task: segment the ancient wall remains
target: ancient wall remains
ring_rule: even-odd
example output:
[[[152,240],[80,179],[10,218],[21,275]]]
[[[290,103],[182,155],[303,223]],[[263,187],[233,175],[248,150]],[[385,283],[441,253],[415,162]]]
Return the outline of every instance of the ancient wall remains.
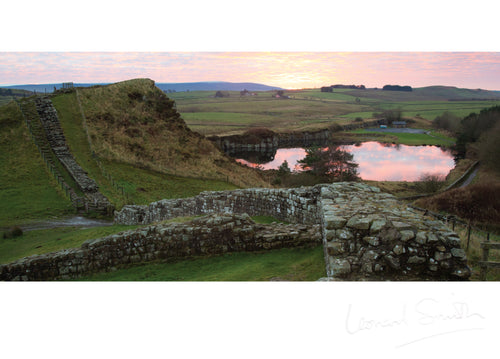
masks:
[[[28,257],[6,265],[0,265],[0,280],[65,280],[77,278],[90,273],[114,270],[117,266],[154,260],[220,254],[240,251],[255,251],[321,244],[321,233],[319,225],[310,226],[298,224],[285,224],[267,225],[257,224],[247,215],[213,214],[208,216],[197,218],[190,222],[158,225],[154,225],[109,236],[103,238],[86,241],[81,247],[47,254]]]
[[[460,238],[442,223],[413,210],[392,196],[366,184],[351,182],[329,184],[285,190],[269,189],[253,189],[203,193],[193,198],[157,201],[147,206],[125,206],[120,212],[116,212],[115,221],[122,224],[152,224],[176,217],[211,214],[184,224],[156,224],[140,229],[86,242],[80,248],[39,256],[28,257],[7,265],[0,266],[0,280],[41,280],[74,278],[86,273],[109,270],[119,265],[157,259],[216,254],[234,251],[249,251],[299,246],[323,242],[327,277],[331,279],[346,280],[467,280],[471,274],[465,253],[460,244]],[[281,220],[298,224],[290,225],[256,225],[247,215],[269,215]]]
[[[319,223],[317,201],[320,190],[319,186],[294,189],[265,189],[259,188],[228,191],[215,191],[203,192],[199,195],[191,198],[162,200],[146,206],[132,205],[124,206],[121,211],[115,213],[115,223],[128,225],[137,224],[148,224],[158,222],[172,218],[222,212],[241,214],[245,213],[251,216],[260,215],[266,215],[271,216],[281,221],[292,223],[312,224]]]
[[[323,214],[323,241],[328,276],[353,280],[365,279],[388,280],[466,280],[471,273],[468,267],[464,250],[460,248],[460,238],[443,223],[429,218],[409,208],[389,194],[383,193],[377,188],[355,183],[324,186],[321,193],[321,206]]]

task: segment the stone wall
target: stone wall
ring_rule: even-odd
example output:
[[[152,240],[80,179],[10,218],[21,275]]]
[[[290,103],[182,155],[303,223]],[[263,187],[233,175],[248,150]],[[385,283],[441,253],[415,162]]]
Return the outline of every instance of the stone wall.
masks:
[[[159,224],[140,229],[86,242],[80,248],[39,256],[29,257],[0,267],[0,280],[40,280],[73,278],[85,273],[110,270],[119,265],[157,259],[216,254],[234,251],[249,251],[298,246],[323,242],[327,277],[331,279],[346,280],[467,280],[471,275],[465,252],[460,246],[460,238],[442,223],[413,210],[392,196],[366,184],[352,182],[328,184],[286,190],[268,189],[253,189],[203,193],[193,198],[157,201],[147,206],[127,206],[115,214],[115,222],[125,224],[146,224],[157,223],[170,218],[213,213],[207,217],[199,218],[184,224]],[[256,225],[247,215],[269,215],[297,225]]]
[[[246,140],[247,137],[242,135],[220,136],[211,136],[207,138],[218,145],[223,151],[231,155],[235,153],[247,151],[250,152],[275,152],[279,148],[318,146],[327,144],[332,138],[333,132],[329,129],[320,129],[322,130],[276,133],[270,137],[262,138],[259,142],[254,143],[256,139],[252,138],[253,142],[249,144]],[[380,120],[372,120],[370,121],[356,122],[339,126],[340,130],[347,131],[361,128],[378,126],[381,122]]]
[[[279,220],[291,223],[312,224],[319,223],[317,200],[320,190],[319,186],[294,189],[262,189],[258,188],[229,191],[203,192],[199,195],[191,198],[163,200],[152,203],[148,206],[130,205],[124,206],[121,211],[115,213],[115,223],[128,225],[139,224],[148,224],[178,217],[198,215],[221,212],[240,214],[246,213],[251,216],[260,215],[266,215],[271,216]]]
[[[77,278],[90,273],[114,270],[117,266],[154,260],[220,254],[239,251],[255,251],[303,246],[312,246],[321,244],[321,233],[319,225],[310,226],[297,224],[293,225],[277,224],[265,225],[257,224],[247,215],[213,214],[208,216],[197,218],[187,223],[155,225],[124,232],[106,237],[87,241],[79,248],[28,257],[6,265],[0,265],[0,280],[64,280]]]
[[[334,184],[322,188],[321,199],[321,206],[323,214],[323,242],[328,276],[353,280],[365,279],[386,280],[460,280],[467,279],[471,273],[468,267],[464,250],[460,248],[460,238],[440,221],[433,220],[409,208],[389,194],[383,193],[377,188],[355,183],[348,184]]]
[[[111,205],[107,198],[100,192],[97,183],[89,177],[86,171],[76,162],[67,145],[66,140],[55,109],[51,101],[48,97],[37,97],[35,101],[36,107],[38,113],[48,141],[53,151],[59,160],[63,165],[85,195],[86,201],[95,210],[106,212]]]

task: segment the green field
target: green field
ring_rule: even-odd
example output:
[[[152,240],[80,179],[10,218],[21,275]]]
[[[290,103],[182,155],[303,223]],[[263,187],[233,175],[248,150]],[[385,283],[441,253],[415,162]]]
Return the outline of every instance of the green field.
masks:
[[[323,251],[322,245],[312,248],[290,248],[260,252],[241,252],[209,257],[188,259],[171,262],[152,262],[119,269],[117,271],[101,273],[85,277],[79,280],[96,281],[262,281],[277,280],[300,281],[313,281],[326,276]]]
[[[23,122],[22,115],[16,103],[12,102],[2,107],[0,113],[0,162],[1,166],[0,185],[0,227],[6,227],[54,216],[63,216],[75,212],[69,200],[59,188],[57,183],[48,170],[30,137],[27,127]]]
[[[290,99],[277,99],[272,97],[273,91],[258,92],[258,96],[240,96],[238,92],[230,92],[230,97],[214,98],[215,91],[205,91],[169,93],[168,96],[176,101],[177,109],[190,127],[194,130],[207,135],[219,135],[239,133],[250,127],[266,127],[276,131],[294,130],[298,131],[325,128],[335,123],[343,125],[353,122],[357,117],[367,120],[373,119],[373,113],[400,109],[404,118],[418,118],[420,126],[423,120],[429,129],[431,126],[430,122],[436,117],[447,111],[461,117],[488,107],[500,104],[500,99],[490,100],[480,100],[483,95],[472,90],[436,87],[417,89],[410,93],[369,89],[364,90],[334,89],[333,93],[322,92],[318,89],[285,91]],[[458,99],[450,102],[449,99]]]
[[[99,238],[127,230],[136,228],[139,226],[112,225],[114,226],[108,226],[85,229],[81,229],[74,227],[64,227],[49,229],[28,231],[24,232],[22,236],[14,238],[0,239],[0,263],[8,263],[21,258],[33,255],[49,253],[65,249],[80,247],[82,243],[89,239]]]
[[[449,146],[455,144],[455,139],[444,135],[437,132],[433,131],[429,134],[396,133],[381,133],[359,129],[357,130],[349,131],[349,133],[364,135],[366,139],[375,133],[373,140],[380,142],[385,142],[419,146],[417,145],[430,145]]]

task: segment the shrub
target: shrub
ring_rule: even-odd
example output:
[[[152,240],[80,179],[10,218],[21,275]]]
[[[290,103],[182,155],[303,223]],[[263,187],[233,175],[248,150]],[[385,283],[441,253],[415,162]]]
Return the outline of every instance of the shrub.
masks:
[[[13,227],[9,230],[3,233],[3,237],[4,239],[11,238],[19,237],[23,235],[23,232],[21,228],[17,226]]]
[[[426,193],[432,193],[436,192],[443,186],[445,178],[442,175],[436,174],[425,173],[420,176],[419,180],[416,184],[416,188],[421,192]]]
[[[355,122],[363,122],[363,118],[359,117],[356,117]]]

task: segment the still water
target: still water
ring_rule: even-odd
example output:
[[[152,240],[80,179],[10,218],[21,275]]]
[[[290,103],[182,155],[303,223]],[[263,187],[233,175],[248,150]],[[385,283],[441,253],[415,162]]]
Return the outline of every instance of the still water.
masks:
[[[359,164],[358,171],[361,178],[365,180],[388,181],[417,181],[421,175],[425,173],[437,174],[445,176],[454,166],[454,158],[450,151],[434,146],[411,146],[403,145],[383,144],[376,142],[365,142],[359,145],[346,145],[341,147],[354,155],[354,161]],[[254,167],[258,165],[265,169],[278,169],[285,159],[292,170],[296,170],[300,171],[297,161],[305,157],[307,152],[302,148],[284,148],[277,150],[273,160],[268,162],[259,164],[239,158],[237,161],[248,165]]]

